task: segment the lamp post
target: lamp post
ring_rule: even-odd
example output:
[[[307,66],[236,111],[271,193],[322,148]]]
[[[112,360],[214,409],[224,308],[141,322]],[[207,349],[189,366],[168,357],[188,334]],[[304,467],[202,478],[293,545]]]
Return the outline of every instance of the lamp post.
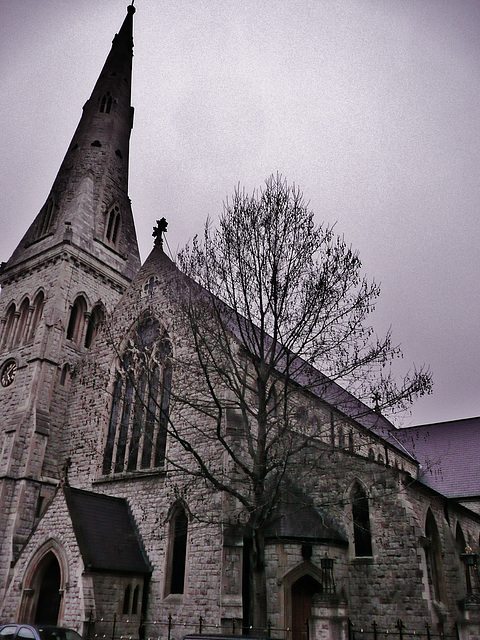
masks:
[[[325,554],[325,557],[320,559],[323,578],[324,593],[334,594],[336,590],[335,585],[334,577],[333,573],[334,559]]]
[[[476,570],[477,560],[477,554],[474,553],[472,548],[468,544],[465,549],[465,552],[460,554],[460,556],[465,566],[467,590],[467,594],[472,594],[472,578],[471,573]]]

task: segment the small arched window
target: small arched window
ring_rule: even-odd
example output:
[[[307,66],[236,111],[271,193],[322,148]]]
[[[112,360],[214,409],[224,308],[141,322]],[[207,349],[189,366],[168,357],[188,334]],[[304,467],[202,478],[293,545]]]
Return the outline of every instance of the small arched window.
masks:
[[[106,222],[105,239],[110,245],[116,246],[118,243],[121,220],[120,210],[118,205],[113,206],[108,213]]]
[[[42,316],[44,307],[44,295],[43,291],[39,291],[36,296],[33,303],[33,313],[31,322],[29,330],[29,340],[33,339],[37,328]]]
[[[12,302],[8,308],[5,321],[4,327],[4,331],[2,341],[2,348],[10,346],[10,342],[13,334],[13,328],[15,323],[16,313],[16,308],[14,303]]]
[[[37,238],[40,238],[46,235],[49,231],[52,225],[53,220],[54,202],[52,197],[50,197],[45,204],[42,209],[39,216],[39,221],[37,231]]]
[[[169,559],[168,560],[169,564],[167,568],[167,594],[184,594],[184,589],[187,545],[188,531],[188,519],[185,510],[180,504],[175,511],[171,521],[170,530]]]
[[[61,386],[65,386],[67,384],[70,371],[70,365],[67,363],[65,363],[62,368],[60,378],[60,384]]]
[[[139,599],[140,591],[140,587],[141,586],[137,585],[134,590],[132,600],[131,613],[135,616],[138,612]]]
[[[25,340],[25,334],[26,334],[29,315],[30,305],[29,299],[25,298],[20,307],[19,313],[19,317],[15,333],[14,341],[14,345],[18,345],[22,344]]]
[[[125,588],[123,603],[122,613],[125,614],[129,614],[130,612],[131,589],[131,585],[127,585],[126,590]]]
[[[457,522],[456,529],[456,533],[455,537],[458,553],[460,554],[467,552],[465,551],[467,546],[464,534],[461,526],[459,522]]]
[[[353,432],[350,431],[348,435],[348,448],[350,453],[354,453],[354,437]]]
[[[99,304],[94,307],[92,311],[88,322],[86,334],[85,339],[85,347],[89,348],[98,332],[99,329],[104,318],[104,310],[102,304]]]
[[[364,488],[359,482],[355,482],[351,494],[354,541],[355,556],[360,557],[367,557],[372,556],[372,547],[368,499]]]
[[[78,296],[73,304],[70,312],[70,316],[67,328],[67,339],[79,344],[81,344],[85,320],[85,315],[87,306],[83,296]]]
[[[113,101],[112,95],[108,90],[106,94],[102,96],[100,104],[100,112],[105,113],[110,113]]]

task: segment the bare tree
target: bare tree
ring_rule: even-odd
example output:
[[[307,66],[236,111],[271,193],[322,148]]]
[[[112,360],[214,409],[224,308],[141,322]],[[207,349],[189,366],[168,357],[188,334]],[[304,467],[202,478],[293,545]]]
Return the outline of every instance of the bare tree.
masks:
[[[271,176],[262,188],[250,195],[237,188],[231,201],[226,202],[217,230],[207,222],[202,242],[197,239],[179,254],[179,266],[186,275],[182,309],[194,346],[175,365],[185,380],[171,391],[177,414],[184,417],[177,423],[169,422],[168,430],[189,456],[168,460],[177,470],[193,478],[201,478],[214,491],[221,492],[235,503],[235,517],[249,528],[252,538],[250,565],[253,590],[253,625],[259,629],[266,625],[265,531],[275,514],[284,483],[301,468],[302,452],[320,447],[325,435],[325,424],[305,424],[302,406],[305,402],[305,390],[358,421],[366,416],[383,421],[379,413],[403,409],[415,398],[431,391],[431,377],[427,368],[414,369],[398,385],[391,373],[391,363],[402,354],[392,341],[390,332],[379,339],[367,321],[381,290],[362,275],[360,257],[329,226],[317,226],[300,190],[279,176]],[[207,417],[203,423],[189,417],[191,410]],[[367,407],[373,402],[374,412]]]

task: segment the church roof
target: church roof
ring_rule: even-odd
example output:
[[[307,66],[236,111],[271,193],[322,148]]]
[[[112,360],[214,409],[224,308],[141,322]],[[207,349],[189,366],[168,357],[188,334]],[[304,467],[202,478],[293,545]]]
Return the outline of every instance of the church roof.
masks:
[[[105,495],[64,486],[64,494],[81,554],[86,568],[91,571],[115,572],[133,574],[149,574],[151,570],[126,499]]]
[[[397,437],[421,464],[420,478],[423,483],[450,498],[471,498],[480,496],[480,417],[471,418],[423,425],[398,430]]]
[[[352,419],[359,425],[415,461],[415,456],[408,450],[397,436],[399,431],[385,416],[375,411],[336,382],[298,356],[292,356],[288,364],[289,375],[293,381],[348,418]],[[155,271],[162,274],[163,279],[168,274],[173,279],[180,275],[187,287],[194,287],[198,299],[203,298],[207,303],[213,305],[235,337],[243,344],[247,341],[255,342],[251,336],[260,330],[217,297],[209,293],[197,282],[182,272],[177,265],[167,256],[159,245],[155,245],[135,278],[139,283],[143,283],[146,274]],[[283,366],[287,368],[286,364],[279,359],[278,370],[281,375]],[[270,336],[265,333],[264,338],[271,341]]]

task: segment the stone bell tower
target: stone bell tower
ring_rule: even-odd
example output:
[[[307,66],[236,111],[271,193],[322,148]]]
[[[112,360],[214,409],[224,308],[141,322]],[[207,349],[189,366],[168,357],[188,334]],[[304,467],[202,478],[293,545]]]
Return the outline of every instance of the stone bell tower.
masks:
[[[87,351],[105,314],[111,311],[139,268],[140,260],[128,189],[129,142],[132,127],[131,84],[133,49],[133,17],[135,10],[132,3],[117,35],[91,95],[84,106],[81,118],[46,202],[10,258],[0,269],[0,498],[0,601],[19,552],[59,484],[65,481],[69,462],[62,446],[62,436],[69,427],[64,420],[72,374],[76,363]]]

